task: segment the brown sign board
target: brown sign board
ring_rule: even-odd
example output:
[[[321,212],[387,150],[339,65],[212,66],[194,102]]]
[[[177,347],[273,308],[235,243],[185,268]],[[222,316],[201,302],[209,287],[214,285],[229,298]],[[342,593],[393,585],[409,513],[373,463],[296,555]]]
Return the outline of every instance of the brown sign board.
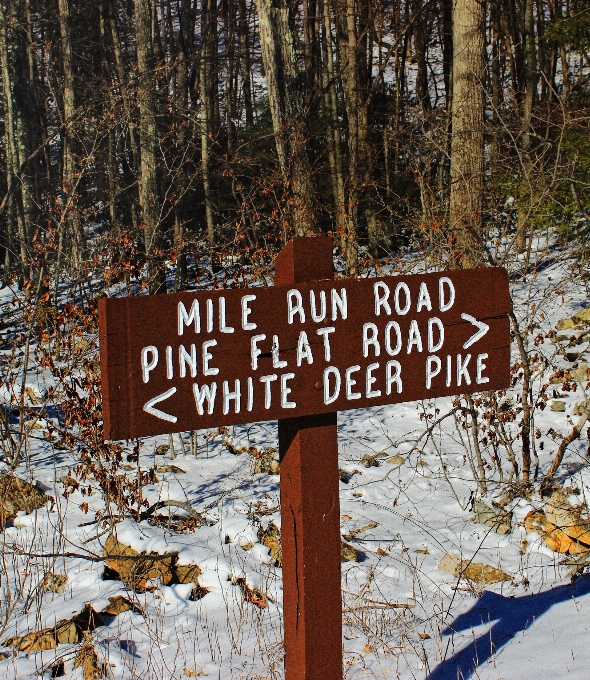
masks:
[[[509,386],[510,340],[508,275],[501,267],[365,279],[338,279],[265,287],[102,299],[99,303],[100,341],[105,438],[116,440],[258,421],[284,419],[457,394],[501,389]]]

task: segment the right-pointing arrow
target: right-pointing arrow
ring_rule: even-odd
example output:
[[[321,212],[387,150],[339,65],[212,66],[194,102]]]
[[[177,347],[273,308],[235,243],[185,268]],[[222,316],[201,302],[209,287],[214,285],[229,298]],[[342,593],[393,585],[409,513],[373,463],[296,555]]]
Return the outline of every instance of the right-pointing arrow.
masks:
[[[169,398],[176,393],[177,389],[178,388],[174,387],[146,402],[143,408],[144,411],[160,419],[173,423],[177,423],[177,417],[167,413],[159,409],[155,408],[155,405]]]
[[[487,333],[489,329],[489,325],[485,323],[478,320],[472,316],[468,314],[462,313],[461,318],[469,322],[478,328],[477,332],[475,333],[464,343],[463,348],[466,349],[468,348],[479,340]]]

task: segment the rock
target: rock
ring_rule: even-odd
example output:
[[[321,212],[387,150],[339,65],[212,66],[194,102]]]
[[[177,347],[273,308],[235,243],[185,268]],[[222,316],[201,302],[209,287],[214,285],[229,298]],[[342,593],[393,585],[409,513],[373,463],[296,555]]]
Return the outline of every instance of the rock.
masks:
[[[24,636],[6,639],[2,644],[6,646],[10,646],[27,653],[55,649],[58,644],[76,644],[84,638],[84,634],[104,624],[102,616],[95,611],[91,605],[87,604],[81,612],[69,620],[65,619],[58,622],[54,627],[32,632]]]
[[[79,482],[74,478],[68,475],[63,475],[65,476],[60,477],[58,481],[63,484],[65,488],[65,492],[70,492],[79,488]]]
[[[158,445],[155,449],[155,454],[158,455],[166,455],[170,449],[170,445],[166,444]]]
[[[400,455],[394,455],[386,460],[387,463],[398,466],[402,465],[405,461],[404,457]]]
[[[104,677],[107,677],[107,671],[105,665],[100,663],[94,646],[90,640],[86,640],[76,655],[74,662],[74,669],[82,667],[84,680],[99,680]]]
[[[173,573],[172,583],[186,584],[189,583],[196,583],[202,572],[200,568],[196,565],[182,565],[176,564]]]
[[[121,595],[109,597],[109,605],[102,610],[101,614],[104,614],[112,616],[117,616],[127,611],[132,611],[136,613],[141,613],[141,610],[128,599]]]
[[[272,522],[271,522],[266,529],[260,527],[257,534],[259,543],[269,548],[269,554],[275,561],[275,566],[282,567],[282,552],[281,533],[279,528]]]
[[[584,515],[585,505],[574,506],[570,504],[568,491],[564,489],[557,489],[552,494],[545,507],[545,515],[547,519],[572,539],[586,544],[590,546],[590,519]]]
[[[147,580],[156,579],[165,585],[172,585],[178,583],[188,583],[195,582],[201,573],[200,568],[196,565],[177,565],[177,555],[171,555],[161,559],[151,559],[149,555],[142,555],[130,547],[118,541],[112,533],[106,541],[104,555],[113,555],[141,557],[139,560],[109,559],[105,561],[106,566],[115,572],[124,583],[137,592],[144,592],[147,587]]]
[[[19,512],[23,511],[29,514],[42,507],[47,504],[50,498],[35,485],[12,474],[3,472],[0,476],[0,523],[4,526],[8,521],[12,521]]]
[[[455,553],[449,553],[443,557],[439,563],[438,568],[458,578],[465,578],[474,582],[487,585],[499,582],[513,580],[512,576],[490,565],[485,564],[462,559]]]
[[[437,568],[448,573],[456,577],[460,572],[461,562],[460,556],[456,553],[448,553],[441,559]]]
[[[342,541],[341,544],[341,561],[342,563],[351,561],[358,562],[358,553],[356,549],[351,545]]]
[[[571,320],[577,322],[581,322],[590,323],[590,307],[585,309],[584,309],[577,312],[573,315]]]
[[[512,519],[511,514],[504,511],[493,508],[481,501],[474,504],[475,515],[472,521],[492,527],[495,532],[502,535],[511,533],[512,529],[511,525]]]
[[[374,467],[378,467],[379,463],[376,457],[368,454],[367,454],[365,455],[364,455],[360,462],[366,468]]]
[[[576,325],[574,320],[570,318],[565,318],[567,319],[562,319],[557,322],[556,327],[557,330],[563,330],[567,329],[572,328]]]
[[[45,575],[43,580],[41,584],[42,589],[46,592],[52,592],[57,594],[61,594],[65,591],[65,586],[68,580],[68,575],[55,574],[51,572],[45,573]]]
[[[257,588],[248,586],[244,577],[239,577],[233,581],[233,584],[239,586],[246,601],[251,603],[262,609],[268,607],[268,598],[264,592]]]
[[[577,416],[581,416],[584,412],[590,411],[590,400],[587,400],[576,403],[573,408],[573,414]]]
[[[254,463],[253,470],[254,474],[259,473],[273,475],[278,475],[280,472],[280,464],[278,458],[279,453],[277,447],[266,447],[261,451],[255,449],[251,449],[250,452],[254,458]]]
[[[578,382],[585,382],[590,380],[590,367],[585,364],[581,364],[579,367],[570,371],[573,381]]]
[[[78,614],[74,616],[71,620],[79,629],[82,633],[91,631],[96,628],[104,625],[104,621],[101,615],[95,611],[93,607],[89,604],[86,604],[83,610]]]
[[[168,472],[169,473],[183,474],[186,471],[175,465],[170,464],[168,465],[162,465],[156,467],[156,472],[164,473]]]
[[[565,412],[566,408],[565,401],[559,400],[553,400],[551,404],[551,411],[556,412]]]
[[[342,469],[339,469],[339,477],[340,481],[346,484],[348,484],[354,475]]]
[[[61,620],[54,628],[55,633],[58,643],[63,644],[77,644],[81,639],[81,632],[73,621],[67,620]]]
[[[30,653],[55,649],[57,648],[57,643],[53,629],[44,629],[44,630],[28,633],[27,635],[5,639],[2,643],[5,646],[13,647],[19,651]]]
[[[526,532],[529,533],[533,531],[539,534],[548,547],[555,552],[564,553],[568,553],[573,543],[572,539],[548,520],[543,511],[537,510],[529,512],[525,518],[524,523]]]
[[[276,475],[280,474],[280,463],[272,458],[262,457],[255,459],[253,471],[255,474],[259,473],[271,475]]]

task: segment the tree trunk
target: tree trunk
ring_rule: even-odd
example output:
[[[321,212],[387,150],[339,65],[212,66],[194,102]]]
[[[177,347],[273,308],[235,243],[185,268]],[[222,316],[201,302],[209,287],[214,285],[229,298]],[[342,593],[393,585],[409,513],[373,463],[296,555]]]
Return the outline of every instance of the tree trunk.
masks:
[[[79,267],[84,257],[85,242],[82,224],[80,218],[78,203],[78,184],[73,127],[76,113],[75,105],[74,74],[70,20],[69,0],[58,0],[58,4],[63,75],[63,126],[62,157],[62,186],[63,198],[62,202],[63,212],[60,227],[61,227],[60,248],[63,252],[62,241],[66,233],[64,227],[70,224],[69,235],[71,241],[71,251],[72,261],[75,267]]]
[[[261,47],[277,153],[286,191],[292,196],[287,202],[287,212],[290,221],[283,236],[312,234],[315,230],[315,192],[311,175],[311,166],[307,152],[308,137],[307,128],[308,112],[302,86],[303,77],[298,73],[295,52],[295,41],[289,25],[289,10],[283,0],[256,0],[258,12]]]
[[[34,162],[28,160],[35,151],[38,141],[38,118],[33,91],[34,84],[30,78],[30,74],[27,50],[27,36],[23,28],[25,24],[24,13],[24,3],[20,0],[15,0],[11,4],[12,62],[13,60],[12,94],[13,121],[16,145],[14,169],[19,171],[16,179],[20,186],[20,192],[15,193],[19,218],[19,227],[21,247],[21,257],[27,257],[22,263],[25,277],[32,274],[27,269],[31,263],[27,255],[38,220],[38,210],[36,182]]]
[[[480,260],[480,246],[478,240],[471,235],[469,228],[481,235],[482,229],[484,153],[484,43],[485,9],[484,0],[456,0],[453,6],[453,47],[451,168],[450,227],[457,243],[456,259],[465,267],[475,266]]]
[[[323,73],[324,105],[326,115],[328,148],[331,182],[334,199],[336,232],[340,235],[344,233],[346,224],[345,215],[346,211],[344,193],[344,185],[342,169],[342,160],[337,95],[334,80],[334,63],[332,41],[332,32],[329,0],[323,0],[321,6],[323,13],[322,47],[324,55]]]
[[[152,21],[150,0],[135,0],[135,28],[138,75],[138,90],[140,129],[139,134],[140,152],[139,175],[139,193],[140,215],[144,234],[150,293],[166,293],[165,273],[160,250],[160,202],[157,172],[157,139],[155,94],[153,89],[154,61],[152,46]]]
[[[203,0],[201,18],[201,33],[202,45],[200,59],[200,88],[201,108],[200,112],[201,132],[201,151],[203,186],[205,201],[206,224],[207,234],[210,246],[213,247],[215,242],[215,227],[210,173],[210,151],[214,127],[215,111],[214,98],[215,90],[213,79],[217,78],[215,59],[217,51],[217,5],[216,0]]]
[[[9,244],[12,240],[14,234],[18,234],[20,256],[21,276],[25,276],[26,268],[29,261],[27,232],[25,226],[22,207],[19,203],[20,194],[17,177],[19,171],[18,162],[18,150],[14,124],[13,101],[11,87],[12,77],[10,71],[8,48],[8,35],[3,6],[0,2],[0,58],[5,124],[7,180],[7,190],[10,194],[9,203],[7,207],[7,230],[5,263],[10,264],[11,254]],[[9,273],[5,271],[5,277]]]

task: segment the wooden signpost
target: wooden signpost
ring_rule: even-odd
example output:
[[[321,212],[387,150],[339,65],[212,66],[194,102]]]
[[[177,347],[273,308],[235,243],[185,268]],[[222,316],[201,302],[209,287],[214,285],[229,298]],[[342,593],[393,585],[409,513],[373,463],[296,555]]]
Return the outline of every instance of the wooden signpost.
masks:
[[[292,239],[275,261],[275,287],[104,299],[99,301],[99,312],[104,430],[106,439],[122,439],[278,419],[281,466],[281,528],[282,532],[285,646],[286,680],[338,680],[342,678],[339,480],[336,411],[450,395],[508,388],[510,381],[509,366],[510,350],[508,277],[505,269],[493,268],[368,279],[333,280],[332,238],[318,237]]]

